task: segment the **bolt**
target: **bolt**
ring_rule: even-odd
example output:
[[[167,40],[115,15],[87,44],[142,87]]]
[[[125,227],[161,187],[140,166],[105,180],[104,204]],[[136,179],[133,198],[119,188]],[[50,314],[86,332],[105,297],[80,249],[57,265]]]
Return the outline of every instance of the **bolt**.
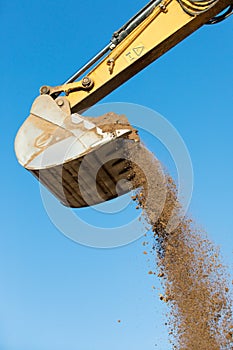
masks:
[[[64,105],[64,100],[60,98],[61,99],[59,99],[56,101],[58,106],[60,106],[60,107]]]
[[[88,77],[84,77],[82,80],[82,84],[84,87],[88,87],[91,86],[92,82],[92,80]]]
[[[159,6],[161,10],[161,11],[166,12],[167,12],[167,9],[165,4],[163,3],[162,2]]]
[[[40,93],[43,94],[49,94],[50,90],[48,86],[42,86],[40,89]]]

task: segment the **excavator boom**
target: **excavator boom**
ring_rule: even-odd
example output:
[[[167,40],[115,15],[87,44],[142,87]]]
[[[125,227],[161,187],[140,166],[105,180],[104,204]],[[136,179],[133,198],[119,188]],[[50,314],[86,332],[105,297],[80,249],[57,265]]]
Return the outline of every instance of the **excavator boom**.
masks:
[[[232,0],[210,0],[204,1],[176,0],[155,0],[149,2],[145,8],[137,15],[114,33],[110,42],[100,53],[96,55],[96,59],[109,51],[111,51],[103,60],[90,71],[84,79],[73,83],[81,74],[85,73],[90,62],[72,77],[62,87],[49,88],[51,94],[58,92],[65,91],[72,111],[80,113],[93,105],[139,72],[203,25],[209,22],[222,11],[232,5]],[[151,88],[146,86],[146,81],[143,89]]]

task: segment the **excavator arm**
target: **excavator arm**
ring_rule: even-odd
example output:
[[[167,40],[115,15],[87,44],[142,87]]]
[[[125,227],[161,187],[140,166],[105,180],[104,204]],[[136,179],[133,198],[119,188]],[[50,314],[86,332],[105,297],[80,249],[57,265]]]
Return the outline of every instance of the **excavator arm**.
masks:
[[[210,0],[204,1],[176,0],[156,0],[150,2],[131,20],[119,30],[114,33],[110,42],[100,55],[108,51],[112,51],[81,80],[72,82],[78,78],[79,74],[75,74],[66,84],[58,87],[42,87],[41,91],[56,96],[56,93],[65,92],[72,112],[80,112],[90,107],[128,80],[133,76],[162,55],[189,35],[196,31],[201,26],[209,22],[222,11],[232,4],[232,0]],[[146,83],[143,88],[147,88]],[[80,71],[84,73],[85,69]]]
[[[127,158],[127,152],[139,144],[139,138],[136,131],[132,128],[126,119],[109,114],[99,118],[82,117],[80,114],[133,76],[203,25],[217,23],[232,14],[232,0],[152,0],[142,8],[139,12],[117,31],[113,35],[109,44],[84,66],[63,84],[55,87],[47,86],[42,86],[40,90],[41,95],[33,102],[29,116],[19,130],[15,140],[15,150],[19,163],[27,169],[55,195],[64,205],[77,208],[95,204],[114,198],[127,192],[132,188],[128,183],[134,176],[131,165]],[[146,80],[143,89],[147,88]]]

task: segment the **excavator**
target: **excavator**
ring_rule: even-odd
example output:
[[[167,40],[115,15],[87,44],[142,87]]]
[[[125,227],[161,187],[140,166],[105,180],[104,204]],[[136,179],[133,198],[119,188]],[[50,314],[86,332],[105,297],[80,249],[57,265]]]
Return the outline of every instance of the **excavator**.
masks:
[[[133,188],[128,185],[133,177],[132,168],[127,158],[128,148],[132,149],[140,143],[139,137],[131,125],[123,118],[119,118],[113,113],[108,113],[104,116],[93,118],[81,116],[85,111],[154,61],[203,25],[211,25],[221,22],[231,15],[233,11],[233,5],[232,0],[151,0],[146,5],[118,30],[114,32],[109,43],[63,84],[59,86],[41,86],[40,94],[33,103],[28,117],[18,131],[15,141],[15,151],[19,163],[30,172],[46,187],[54,194],[63,205],[74,208],[79,208],[100,203],[124,194]]]

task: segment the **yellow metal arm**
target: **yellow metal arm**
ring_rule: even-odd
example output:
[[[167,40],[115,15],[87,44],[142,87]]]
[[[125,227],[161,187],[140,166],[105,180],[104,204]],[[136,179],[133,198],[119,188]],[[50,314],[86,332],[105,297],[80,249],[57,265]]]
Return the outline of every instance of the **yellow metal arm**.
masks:
[[[218,0],[200,1],[178,0],[164,0],[157,6],[154,9],[146,19],[141,23],[118,45],[112,50],[110,54],[101,61],[88,75],[89,81],[79,81],[51,89],[50,94],[57,92],[65,91],[70,105],[71,111],[80,113],[94,104],[151,63],[215,16],[232,4],[232,0]]]

